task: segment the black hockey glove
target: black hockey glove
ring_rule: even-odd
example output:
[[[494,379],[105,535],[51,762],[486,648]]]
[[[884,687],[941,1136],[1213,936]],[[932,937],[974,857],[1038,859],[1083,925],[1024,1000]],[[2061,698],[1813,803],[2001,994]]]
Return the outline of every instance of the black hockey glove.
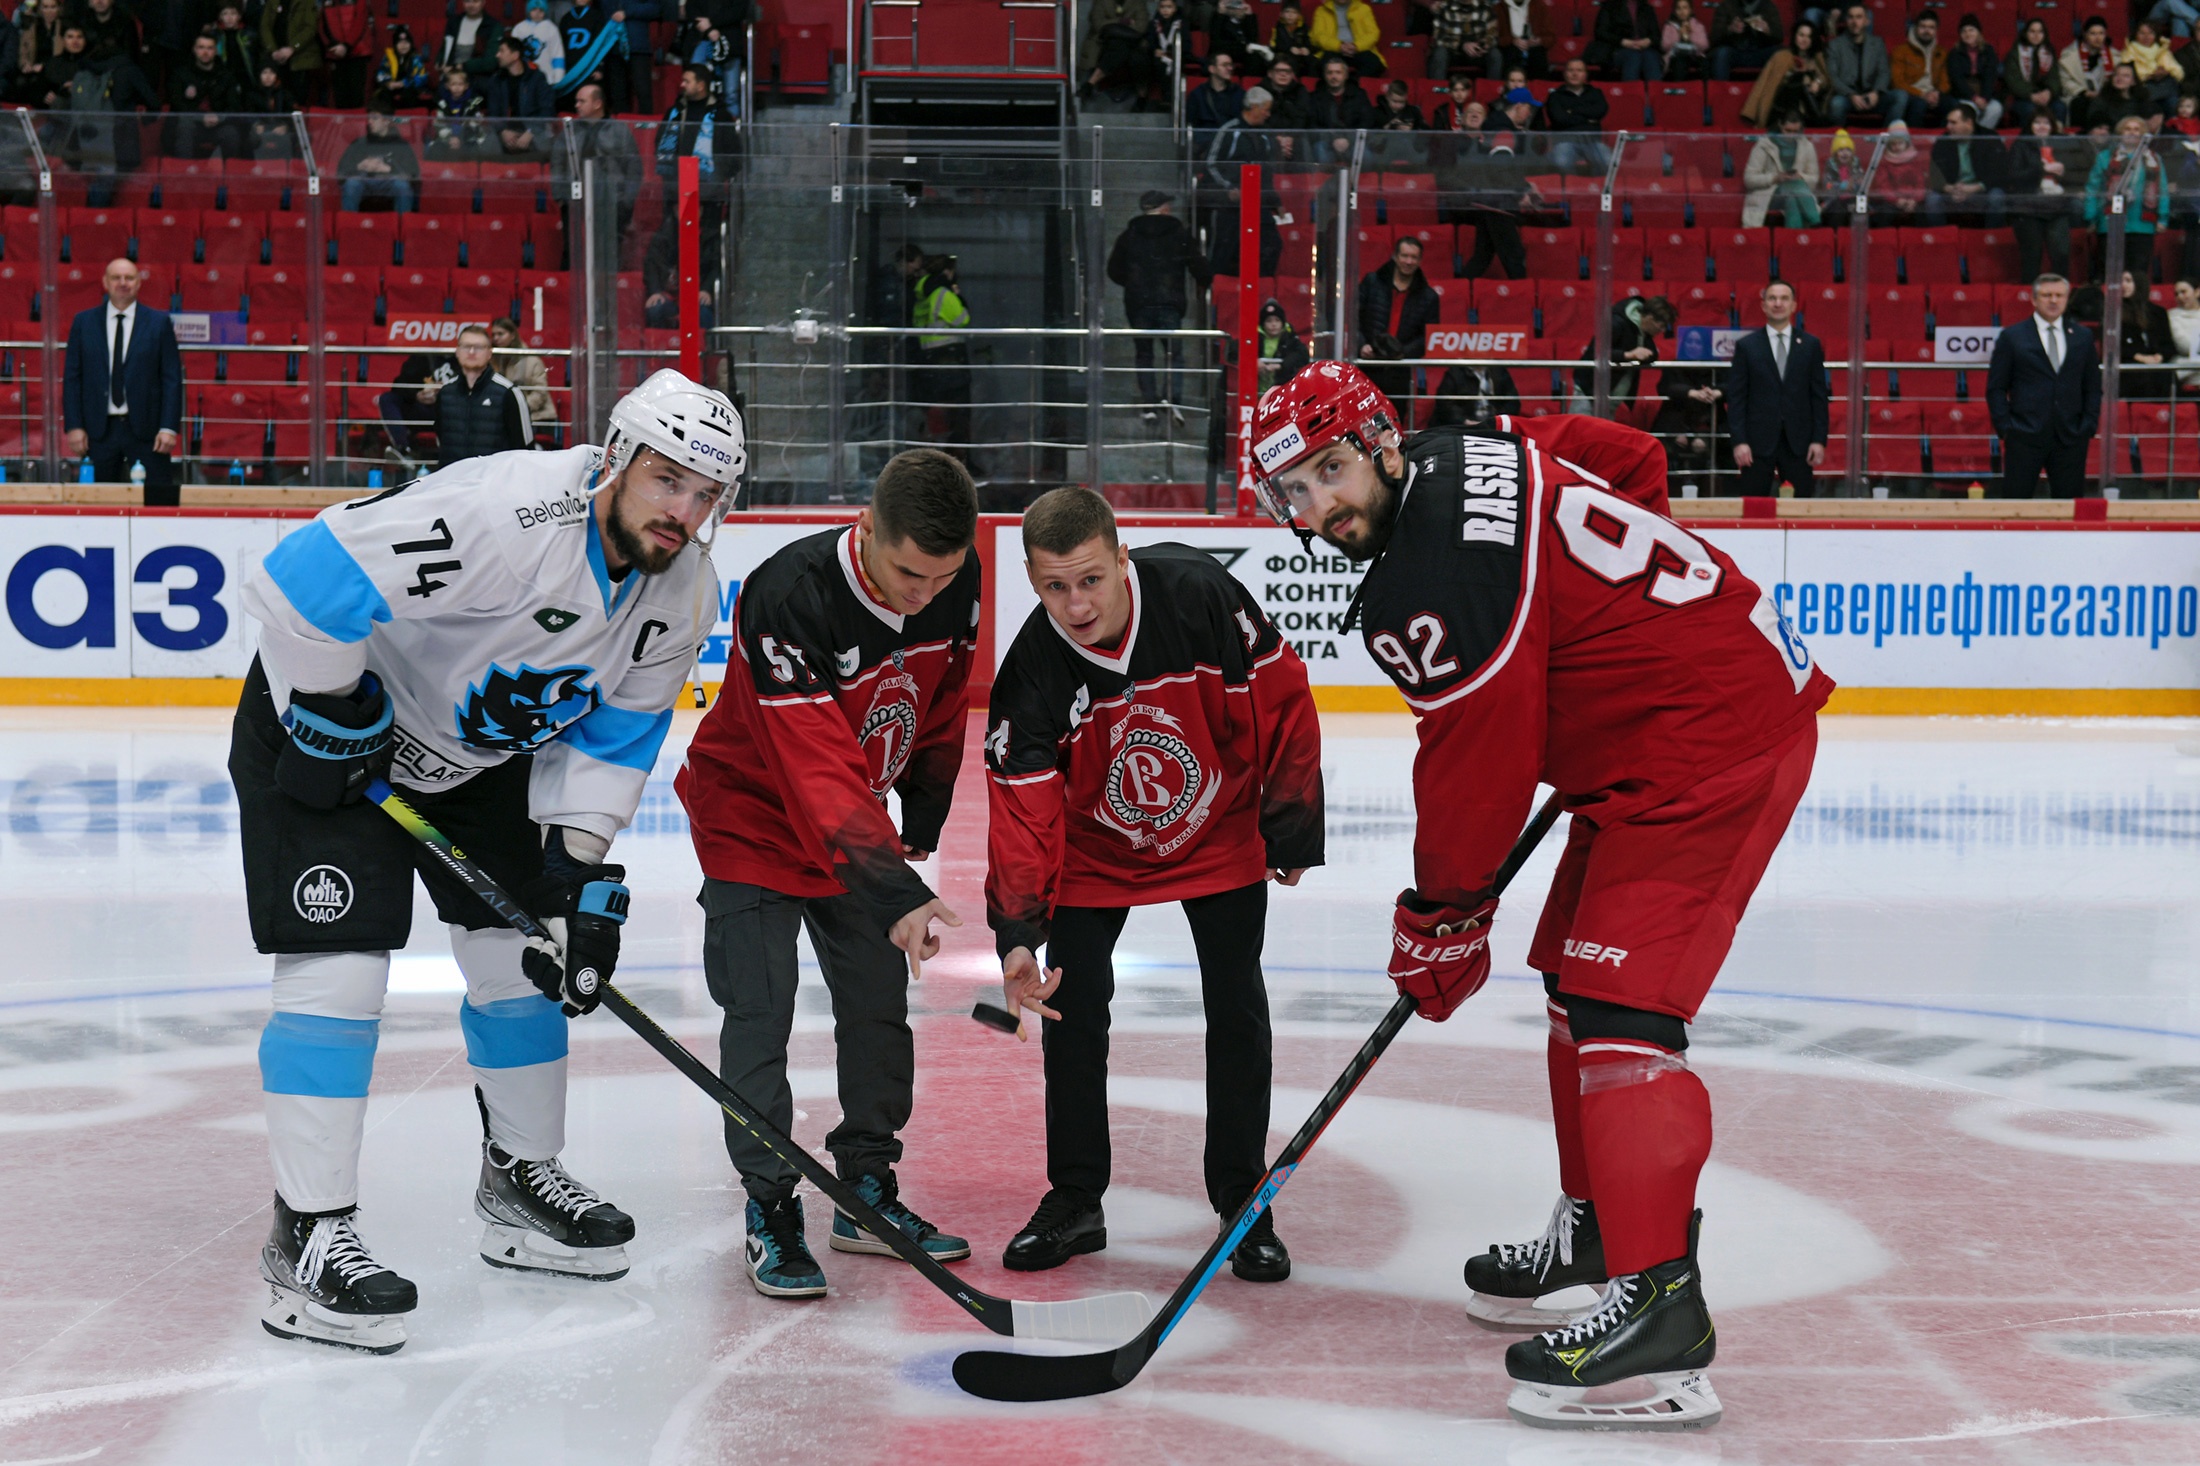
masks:
[[[552,932],[552,940],[530,938],[522,955],[523,972],[550,1000],[560,1003],[568,1018],[589,1013],[600,1003],[603,987],[613,976],[630,899],[622,865],[581,863],[566,851],[562,832],[554,826],[544,848],[544,874],[522,892],[523,902]]]
[[[369,778],[386,776],[391,764],[392,705],[372,673],[363,675],[356,690],[346,695],[295,692],[282,720],[291,736],[278,755],[275,772],[276,785],[292,798],[314,809],[330,810],[362,800]]]

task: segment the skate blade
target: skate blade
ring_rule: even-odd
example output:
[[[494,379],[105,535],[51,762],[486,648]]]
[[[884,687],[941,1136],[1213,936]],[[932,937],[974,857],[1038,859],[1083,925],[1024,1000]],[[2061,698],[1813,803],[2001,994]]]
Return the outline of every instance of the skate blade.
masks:
[[[1573,1430],[1677,1431],[1706,1428],[1720,1420],[1724,1410],[1705,1371],[1686,1371],[1639,1376],[1596,1387],[1566,1387],[1517,1382],[1507,1402],[1508,1413],[1522,1424],[1540,1429]]]
[[[491,1222],[487,1224],[480,1248],[481,1259],[495,1267],[575,1277],[591,1281],[613,1281],[625,1276],[631,1266],[622,1245],[582,1249],[568,1246],[531,1229]]]
[[[1507,1298],[1475,1292],[1471,1293],[1465,1310],[1469,1320],[1482,1328],[1500,1332],[1537,1333],[1565,1328],[1589,1316],[1601,1305],[1601,1294],[1592,1291],[1581,1294],[1583,1301],[1571,1305],[1541,1306],[1538,1299]],[[1569,1287],[1543,1297],[1553,1300],[1575,1296],[1579,1290]]]
[[[402,1315],[349,1315],[336,1313],[278,1285],[270,1284],[271,1301],[263,1311],[262,1328],[277,1338],[307,1341],[379,1355],[395,1354],[408,1341]]]

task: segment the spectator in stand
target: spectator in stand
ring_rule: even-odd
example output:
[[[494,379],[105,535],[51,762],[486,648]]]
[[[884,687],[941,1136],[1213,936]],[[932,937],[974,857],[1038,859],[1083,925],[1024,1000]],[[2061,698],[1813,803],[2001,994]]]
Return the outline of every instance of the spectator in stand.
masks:
[[[1745,121],[1767,127],[1775,116],[1796,114],[1806,126],[1816,126],[1824,121],[1833,91],[1817,26],[1807,19],[1798,21],[1791,30],[1787,45],[1773,55],[1765,64],[1744,102],[1740,113]]]
[[[2105,136],[2113,132],[2126,117],[2140,118],[2151,129],[2159,123],[2165,110],[2157,97],[2139,83],[2135,71],[2127,64],[2120,62],[2111,67],[2108,82],[2099,91],[2074,100],[2072,104],[2072,129]]]
[[[2114,64],[2114,50],[2109,41],[2109,27],[2104,17],[2094,16],[2086,20],[2077,38],[2064,48],[2058,59],[2059,91],[2069,110],[2070,126],[2076,131],[2086,131],[2089,125],[2081,120],[2081,99],[2096,98],[2109,82],[2110,71]]]
[[[1357,290],[1357,352],[1363,372],[1411,419],[1410,401],[1418,371],[1406,363],[1426,356],[1426,331],[1437,323],[1442,295],[1429,284],[1421,269],[1423,246],[1419,239],[1409,235],[1396,239],[1390,261],[1363,276]]]
[[[525,19],[512,27],[510,33],[522,41],[529,60],[554,89],[562,80],[565,68],[562,34],[558,26],[548,18],[547,0],[529,0]]]
[[[252,157],[259,159],[287,159],[296,155],[296,129],[290,117],[295,105],[274,62],[264,61],[252,87],[243,94],[239,110],[251,119],[248,125]]]
[[[1629,298],[1614,305],[1611,316],[1610,412],[1616,419],[1628,413],[1639,391],[1641,372],[1658,361],[1657,339],[1672,331],[1678,314],[1664,296]],[[1571,414],[1591,414],[1594,410],[1594,366],[1595,343],[1593,339],[1579,353],[1584,364],[1573,371],[1573,390],[1566,409]]]
[[[394,111],[386,99],[377,96],[368,102],[366,134],[352,142],[338,160],[337,175],[341,179],[340,208],[348,212],[358,212],[369,199],[388,202],[397,213],[410,212],[414,207],[420,170],[419,156],[400,131]]]
[[[1308,115],[1313,127],[1327,134],[1324,144],[1332,160],[1341,163],[1349,160],[1354,132],[1361,129],[1374,130],[1380,127],[1380,120],[1348,62],[1342,57],[1330,56],[1323,63],[1322,83],[1313,94]]]
[[[537,438],[553,436],[557,422],[549,391],[548,372],[542,357],[527,349],[516,320],[506,317],[491,321],[489,328],[492,345],[495,349],[492,361],[495,370],[511,381],[520,394]]]
[[[202,34],[195,40],[190,63],[171,72],[166,89],[167,118],[163,128],[163,155],[183,159],[203,159],[219,153],[225,158],[240,159],[252,156],[246,130],[238,115],[242,99],[229,72],[219,64],[216,41],[211,34]]]
[[[598,188],[609,187],[616,201],[618,234],[623,240],[631,226],[644,176],[636,137],[629,125],[609,116],[607,88],[601,81],[589,81],[573,92],[574,117],[566,126],[582,167],[594,161]],[[553,146],[551,156],[555,196],[566,201],[571,195],[567,149]],[[568,211],[563,235],[570,249],[582,222],[570,204],[560,203]],[[571,268],[568,261],[556,261],[555,268]],[[551,268],[538,258],[538,268]]]
[[[425,59],[419,52],[409,28],[401,23],[389,27],[387,45],[377,62],[373,84],[373,96],[387,101],[393,109],[433,106],[433,83]]]
[[[1948,52],[1949,93],[1953,100],[1966,103],[1974,110],[1980,127],[1993,132],[2003,116],[2003,104],[1999,97],[2001,86],[2001,59],[1987,42],[1977,15],[1966,13],[1959,22],[1956,45]]]
[[[746,56],[746,38],[752,12],[751,0],[688,0],[686,11],[687,22],[676,42],[676,55],[682,64],[702,64],[715,75],[719,96],[738,114],[741,76]],[[634,57],[638,54],[654,62],[646,18],[638,22],[634,7],[613,13],[625,15],[628,55],[626,74],[630,95],[627,104],[632,105],[631,87],[635,76]],[[662,7],[653,1],[645,8],[652,17],[678,4],[672,0]]]
[[[62,80],[64,63],[73,63],[62,87],[60,103],[74,113],[60,151],[69,164],[88,179],[86,204],[97,209],[113,205],[120,178],[134,173],[142,163],[142,132],[133,114],[141,109],[157,113],[162,106],[138,65],[126,55],[116,53],[98,61],[91,60],[82,28],[72,25],[64,27],[64,47],[75,33],[78,50],[64,56],[46,70],[49,81]]]
[[[498,40],[496,55],[498,67],[483,86],[486,114],[496,126],[499,145],[506,156],[530,157],[547,154],[551,140],[550,130],[556,111],[548,82],[526,59],[524,39],[509,33]]]
[[[496,70],[495,46],[503,34],[503,25],[486,14],[486,0],[460,0],[459,12],[450,19],[435,59],[437,71],[459,66],[471,77],[485,78]]]
[[[1302,131],[1311,128],[1311,96],[1300,80],[1289,58],[1277,56],[1268,68],[1266,88],[1274,98],[1270,126],[1281,131]]]
[[[2174,112],[2163,124],[2163,131],[2189,139],[2200,138],[2200,97],[2187,91],[2178,97]]]
[[[2175,306],[2165,313],[2174,348],[2174,358],[2182,367],[2176,374],[2178,389],[2187,397],[2200,395],[2200,278],[2189,276],[2177,280],[2175,287]]]
[[[1939,43],[1939,20],[1936,12],[1926,11],[1913,21],[1903,43],[1893,49],[1890,58],[1891,90],[1889,115],[1917,126],[1939,126],[1946,115],[1949,86],[1947,53]]]
[[[1712,55],[1712,78],[1727,80],[1736,68],[1751,70],[1762,67],[1773,55],[1785,27],[1773,0],[1721,0],[1711,26],[1714,49]]]
[[[1262,392],[1289,380],[1310,363],[1310,352],[1288,321],[1280,301],[1272,298],[1263,303],[1258,323],[1259,383]]]
[[[2140,20],[2136,26],[2131,38],[2119,53],[2118,60],[2130,66],[2138,83],[2156,98],[2159,113],[2166,114],[2173,108],[2186,72],[2174,54],[2170,42],[2161,36],[2152,20]]]
[[[1237,276],[1240,262],[1240,178],[1243,165],[1259,164],[1261,184],[1257,211],[1260,217],[1259,266],[1262,277],[1273,276],[1284,246],[1277,217],[1283,211],[1275,180],[1277,166],[1291,162],[1297,144],[1293,135],[1272,130],[1272,96],[1262,87],[1247,89],[1242,114],[1223,125],[1216,133],[1207,156],[1206,183],[1210,203],[1207,232],[1210,240],[1210,271],[1216,275]]]
[[[2173,394],[2176,374],[2170,365],[2178,352],[2166,311],[2153,304],[2147,291],[2140,289],[2132,270],[2121,273],[2119,397],[2125,400],[2168,400]],[[2094,297],[2091,314],[2083,316],[2074,300],[2070,313],[2094,323],[2101,309],[2099,287],[2087,287]]]
[[[1881,155],[1869,203],[1869,227],[1876,228],[1911,226],[1919,224],[1929,188],[1930,156],[1916,147],[1907,124],[1898,120],[1888,123],[1885,130],[1886,146]]]
[[[1675,360],[1661,363],[1659,389],[1663,400],[1649,430],[1665,441],[1670,471],[1699,486],[1718,470],[1721,446],[1727,432],[1723,382],[1728,368],[1716,362]]]
[[[2028,320],[2005,325],[1997,338],[1990,361],[1986,395],[1994,433],[2002,440],[2004,470],[1997,498],[2035,498],[2043,469],[2053,498],[2084,496],[2087,445],[2097,433],[2101,395],[2100,361],[2092,331],[2063,319],[2071,288],[2063,276],[2039,276],[2032,285],[2033,316]]]
[[[38,0],[35,9],[28,7],[17,15],[16,76],[9,78],[9,96],[23,105],[42,106],[48,91],[43,74],[46,64],[59,54],[62,24],[61,0]]]
[[[1762,289],[1760,300],[1766,324],[1738,340],[1724,386],[1734,461],[1740,475],[1742,496],[1771,496],[1782,480],[1792,485],[1796,498],[1815,496],[1815,472],[1823,465],[1829,430],[1830,387],[1822,342],[1795,323],[1797,298],[1791,285],[1775,277]]]
[[[1741,224],[1746,228],[1763,227],[1775,202],[1782,210],[1782,220],[1788,228],[1815,228],[1822,220],[1816,197],[1820,170],[1814,141],[1804,134],[1802,119],[1795,112],[1780,114],[1769,132],[1755,141],[1743,171],[1744,195]]]
[[[164,93],[168,75],[190,64],[191,43],[204,27],[203,0],[139,0],[134,9],[142,49],[138,60],[153,85]],[[0,27],[9,23],[0,17]],[[0,51],[0,61],[4,61],[4,51]]]
[[[1624,83],[1661,80],[1663,74],[1659,46],[1663,26],[1650,0],[1601,0],[1596,11],[1594,38],[1585,55],[1604,77]]]
[[[375,20],[370,0],[321,0],[319,22],[328,106],[354,112],[363,106],[367,89],[369,60],[374,51]]]
[[[1431,40],[1426,74],[1432,79],[1445,79],[1457,72],[1479,77],[1486,70],[1487,58],[1494,43],[1495,13],[1487,0],[1438,0],[1431,15]]]
[[[1158,93],[1166,101],[1173,60],[1181,59],[1185,75],[1189,75],[1195,63],[1192,33],[1175,0],[1156,0],[1153,15],[1141,44],[1137,68],[1137,82],[1142,108],[1148,97]]]
[[[219,60],[231,73],[242,95],[257,85],[260,68],[265,62],[258,37],[257,28],[246,23],[241,0],[224,0],[218,11],[214,32]]]
[[[1276,27],[1270,37],[1270,53],[1276,58],[1290,60],[1297,75],[1303,78],[1314,73],[1318,65],[1318,53],[1314,47],[1302,7],[1290,0],[1279,9]]]
[[[2104,269],[2111,212],[2108,204],[2112,177],[2127,202],[2124,209],[2125,261],[2144,290],[2151,286],[2156,231],[2163,227],[2170,202],[2161,161],[2150,147],[2146,123],[2139,116],[2126,116],[2116,124],[2114,143],[2096,157],[2085,188],[2084,219],[2097,231],[2091,255],[2093,272],[2098,276]]]
[[[1820,174],[1819,197],[1822,223],[1835,226],[1850,222],[1854,215],[1854,197],[1863,172],[1851,134],[1845,129],[1836,129],[1830,141],[1828,156]]]
[[[390,442],[384,457],[394,460],[408,476],[425,466],[415,460],[416,453],[424,457],[427,450],[421,438],[434,434],[436,390],[456,376],[458,368],[454,356],[415,351],[402,359],[391,386],[376,398],[382,426]]]
[[[612,18],[615,25],[623,27],[625,92],[628,107],[639,114],[655,114],[654,76],[656,67],[656,51],[651,32],[651,22],[678,18],[677,0],[669,8],[658,0],[620,0]],[[732,11],[725,29],[730,64],[720,66],[716,80],[720,97],[729,109],[738,110],[740,95],[740,71],[745,59],[748,0],[739,0],[733,4],[720,6],[721,13]]]
[[[26,104],[35,108],[53,109],[66,106],[72,84],[79,73],[85,69],[85,39],[82,27],[73,21],[65,21],[60,28],[59,47],[55,55],[45,63],[30,89]]]
[[[1697,16],[1693,0],[1674,0],[1660,37],[1663,77],[1667,80],[1701,80],[1708,76],[1709,36],[1705,24]]]
[[[558,91],[568,96],[583,82],[592,78],[604,83],[613,111],[624,111],[629,102],[626,93],[627,69],[622,51],[627,39],[624,24],[613,17],[620,12],[618,0],[574,0],[561,19],[567,67]]]
[[[137,301],[142,279],[138,266],[124,257],[108,262],[102,283],[108,299],[74,317],[68,336],[63,376],[63,423],[69,455],[91,460],[97,482],[127,483],[133,463],[142,462],[146,470],[145,504],[170,507],[179,503],[172,457],[180,448],[185,383],[171,317]]]
[[[1208,25],[1207,55],[1230,54],[1240,74],[1256,75],[1263,71],[1271,55],[1270,49],[1259,41],[1258,22],[1246,0],[1220,0]]]
[[[1504,78],[1512,68],[1520,68],[1528,78],[1542,79],[1550,75],[1548,52],[1558,36],[1546,0],[1494,0],[1493,8],[1496,20],[1495,41],[1489,52],[1488,73],[1491,78]]]
[[[1467,75],[1451,77],[1447,89],[1447,99],[1437,106],[1432,122],[1433,129],[1442,132],[1480,133],[1487,119],[1487,108],[1476,102],[1473,97],[1474,81]]]
[[[1488,426],[1501,416],[1516,416],[1522,411],[1519,391],[1509,368],[1499,361],[1462,361],[1448,367],[1436,387],[1429,426]]]
[[[2000,139],[1990,132],[1980,134],[1969,104],[1958,102],[1949,107],[1944,135],[1932,145],[1928,178],[1928,197],[1923,211],[1925,222],[1935,227],[1950,223],[1968,227],[2002,228],[2006,215],[2006,155]]]
[[[1417,132],[1426,130],[1427,124],[1418,107],[1410,101],[1411,92],[1407,82],[1392,79],[1385,87],[1376,109],[1380,127],[1383,131],[1404,132]]]
[[[472,79],[462,66],[454,64],[444,68],[426,152],[428,157],[443,160],[478,157],[484,152],[487,141],[487,98],[472,83]]]
[[[682,67],[678,96],[661,121],[656,133],[656,172],[671,186],[677,179],[677,159],[695,155],[700,161],[699,171],[703,182],[727,176],[738,139],[736,127],[722,100],[716,96],[714,75],[707,67],[692,63]],[[722,217],[723,204],[705,199],[706,243],[713,232],[712,219]]]
[[[2033,112],[2022,135],[2006,149],[2004,187],[2012,230],[2018,245],[2021,279],[2038,278],[2044,254],[2048,273],[2065,276],[2070,268],[2072,203],[2067,184],[2075,177],[2076,165],[2066,153],[2053,112],[2041,107]]]
[[[1206,83],[1191,92],[1186,101],[1185,118],[1195,156],[1205,158],[1220,128],[1242,117],[1244,94],[1237,83],[1234,63],[1229,57],[1216,57],[1209,62]]]
[[[1577,56],[1564,63],[1563,82],[1546,97],[1543,108],[1545,129],[1552,134],[1549,154],[1555,170],[1562,174],[1574,171],[1578,162],[1590,176],[1601,178],[1609,169],[1610,151],[1600,138],[1610,105],[1601,90],[1589,82],[1587,64]]]
[[[309,106],[319,90],[319,77],[323,60],[320,41],[320,9],[318,0],[266,0],[258,23],[263,55],[280,69],[286,87],[298,108]]]
[[[928,257],[916,288],[912,323],[921,333],[917,338],[917,369],[912,374],[912,390],[918,401],[941,408],[941,431],[930,441],[970,467],[974,460],[971,358],[967,339],[958,333],[971,324],[971,316],[960,293],[955,255]]]
[[[1144,0],[1093,0],[1086,33],[1079,52],[1080,97],[1090,99],[1096,91],[1105,91],[1114,101],[1127,102],[1133,96],[1139,49],[1150,18]]]
[[[1127,324],[1140,332],[1174,332],[1182,329],[1187,309],[1186,275],[1199,287],[1207,286],[1213,275],[1190,229],[1173,214],[1173,197],[1162,190],[1148,190],[1140,197],[1141,216],[1129,222],[1112,247],[1106,268],[1108,278],[1122,289]],[[1179,337],[1139,335],[1132,344],[1144,419],[1153,422],[1163,410],[1179,414],[1185,399],[1182,389],[1183,343]],[[1157,344],[1166,358],[1165,372],[1158,381],[1154,369]]]
[[[2061,76],[2057,57],[2044,22],[2035,17],[2027,20],[2003,65],[2002,89],[2007,102],[2007,117],[2020,129],[2027,128],[2035,112],[2049,111],[2057,121],[2067,118],[2067,106],[2060,92]]]
[[[488,329],[472,323],[459,329],[455,355],[458,371],[448,380],[425,389],[433,396],[439,470],[469,459],[532,447],[533,432],[524,399],[513,383],[491,366],[492,342]]]
[[[2169,227],[2182,232],[2182,252],[2175,271],[2176,276],[2200,275],[2200,98],[2185,94],[2178,99],[2178,114],[2165,121],[2163,132],[2154,139],[2153,147],[2161,162],[2171,202],[2168,218]]]
[[[667,212],[647,243],[642,264],[645,329],[673,331],[682,330],[681,309],[686,293],[680,271],[677,213]],[[699,329],[710,330],[715,326],[715,251],[704,250],[699,259],[699,283],[695,291]]]
[[[1871,31],[1871,11],[1862,4],[1851,4],[1845,12],[1842,31],[1828,44],[1827,69],[1833,92],[1828,104],[1828,119],[1836,126],[1842,125],[1852,112],[1875,113],[1899,121],[1901,104],[1892,96],[1891,65],[1885,44]]]
[[[85,64],[90,65],[116,59],[137,63],[143,57],[138,25],[130,11],[113,0],[88,0],[75,17],[86,35]]]
[[[1381,75],[1387,70],[1382,54],[1380,28],[1372,10],[1365,0],[1316,0],[1309,28],[1309,37],[1316,53],[1326,61],[1332,57],[1342,59],[1359,77]]]
[[[1506,95],[1504,116],[1485,130],[1486,145],[1463,157],[1445,179],[1448,197],[1458,200],[1453,209],[1457,222],[1472,225],[1476,231],[1476,248],[1466,264],[1464,279],[1481,278],[1495,260],[1509,279],[1521,279],[1526,275],[1526,257],[1519,226],[1519,216],[1543,205],[1531,175],[1547,166],[1533,156],[1528,132],[1535,109],[1532,95],[1522,88]]]

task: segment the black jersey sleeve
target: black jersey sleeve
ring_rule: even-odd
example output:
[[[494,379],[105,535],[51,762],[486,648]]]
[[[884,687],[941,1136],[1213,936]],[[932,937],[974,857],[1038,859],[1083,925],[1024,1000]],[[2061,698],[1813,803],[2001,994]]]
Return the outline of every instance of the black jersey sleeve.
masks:
[[[1066,783],[1060,764],[1062,742],[1074,728],[1075,695],[1046,641],[1054,636],[1041,609],[1035,609],[994,678],[984,752],[989,779],[989,823],[986,895],[988,921],[1002,957],[1021,945],[1037,952],[1046,942],[1063,861],[1066,836]]]

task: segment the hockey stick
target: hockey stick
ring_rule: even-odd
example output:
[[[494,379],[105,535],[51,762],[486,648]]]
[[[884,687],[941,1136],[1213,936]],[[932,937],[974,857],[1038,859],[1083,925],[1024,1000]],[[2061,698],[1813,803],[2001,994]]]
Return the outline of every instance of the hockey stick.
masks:
[[[1140,1328],[1152,1314],[1145,1295],[1131,1291],[1048,1303],[1000,1298],[965,1284],[728,1086],[722,1079],[613,985],[605,983],[600,1002],[706,1094],[754,1138],[816,1186],[829,1200],[987,1327],[1000,1335],[1091,1342],[1120,1339]],[[531,938],[549,939],[552,933],[380,778],[368,784],[366,796],[431,851],[439,863],[512,928]]]
[[[1055,1400],[1095,1395],[1119,1389],[1135,1378],[1215,1276],[1221,1265],[1288,1180],[1352,1093],[1415,1011],[1414,999],[1401,994],[1284,1150],[1226,1231],[1221,1232],[1197,1265],[1138,1336],[1116,1348],[1078,1355],[1040,1355],[981,1349],[963,1352],[953,1362],[954,1379],[964,1391],[986,1399],[1022,1402]],[[1560,814],[1561,796],[1554,792],[1535,814],[1492,879],[1490,895],[1501,893],[1541,842]]]

